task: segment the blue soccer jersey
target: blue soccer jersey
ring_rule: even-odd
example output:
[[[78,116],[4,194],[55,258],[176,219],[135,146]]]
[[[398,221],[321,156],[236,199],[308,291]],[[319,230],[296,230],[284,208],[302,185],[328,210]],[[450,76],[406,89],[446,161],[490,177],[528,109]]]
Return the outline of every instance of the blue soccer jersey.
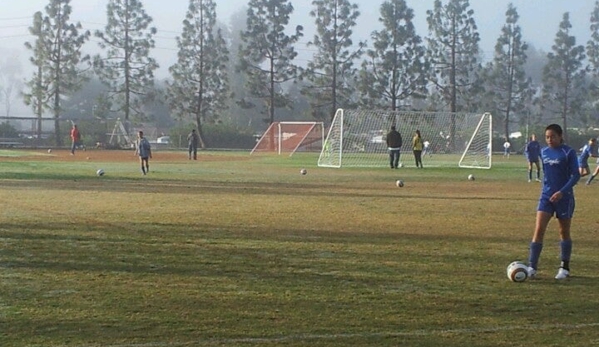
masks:
[[[579,165],[584,167],[588,167],[588,159],[589,157],[594,155],[596,156],[596,147],[589,144],[586,144],[583,148],[579,157],[578,162],[579,160]]]
[[[573,188],[580,178],[578,159],[575,151],[567,145],[561,145],[557,148],[545,147],[541,150],[541,155],[544,175],[543,184],[542,195],[548,198],[552,196],[556,191],[561,191],[564,196],[573,196]]]
[[[532,141],[529,141],[526,146],[525,149],[525,153],[526,157],[529,162],[536,162],[539,160],[541,148],[539,142],[536,140]]]

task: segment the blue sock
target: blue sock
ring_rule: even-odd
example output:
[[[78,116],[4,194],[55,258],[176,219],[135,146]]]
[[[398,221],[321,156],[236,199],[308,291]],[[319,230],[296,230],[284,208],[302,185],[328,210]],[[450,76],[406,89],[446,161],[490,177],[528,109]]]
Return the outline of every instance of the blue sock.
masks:
[[[540,256],[543,246],[543,244],[538,242],[531,242],[530,244],[529,259],[529,266],[533,268],[533,269],[537,269],[537,267]]]
[[[560,248],[561,252],[560,255],[562,263],[562,267],[565,267],[563,266],[565,263],[568,268],[571,255],[572,249],[572,240],[570,239],[568,240],[564,240],[560,241]]]

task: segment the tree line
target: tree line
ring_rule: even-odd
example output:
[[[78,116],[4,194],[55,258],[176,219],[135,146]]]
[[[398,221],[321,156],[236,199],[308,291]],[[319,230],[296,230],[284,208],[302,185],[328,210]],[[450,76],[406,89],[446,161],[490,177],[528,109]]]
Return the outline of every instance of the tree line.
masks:
[[[577,43],[571,32],[569,13],[564,13],[550,51],[537,59],[543,61],[538,76],[531,75],[530,52],[535,53],[527,43],[521,30],[517,8],[510,3],[505,13],[505,22],[496,41],[492,59],[485,62],[479,46],[480,39],[474,13],[468,0],[436,0],[426,14],[428,34],[420,36],[414,28],[414,12],[405,0],[384,0],[379,8],[379,28],[371,33],[369,42],[355,42],[353,38],[360,12],[358,6],[349,0],[313,0],[310,15],[315,32],[306,45],[314,52],[306,64],[297,64],[298,48],[304,33],[304,26],[289,27],[294,8],[291,0],[248,0],[247,7],[226,26],[217,20],[215,0],[190,0],[177,42],[177,62],[168,68],[170,76],[164,81],[155,81],[154,73],[160,67],[152,55],[157,31],[141,0],[107,0],[105,28],[91,32],[69,18],[72,12],[70,0],[50,0],[45,9],[34,14],[30,32],[34,39],[25,43],[36,71],[28,78],[23,93],[25,103],[30,106],[40,122],[45,111],[54,116],[56,145],[62,145],[60,123],[65,107],[86,84],[97,80],[103,84],[94,99],[93,116],[101,118],[116,114],[128,124],[152,118],[152,110],[158,102],[173,119],[192,122],[199,132],[205,148],[205,124],[241,122],[249,113],[247,126],[258,128],[265,124],[250,124],[255,117],[266,124],[292,117],[329,122],[338,108],[375,108],[379,109],[466,112],[491,111],[496,126],[507,139],[511,128],[537,125],[545,121],[560,121],[564,127],[595,128],[599,116],[599,0],[595,5],[587,23],[592,37],[585,45]],[[91,37],[97,38],[100,54],[87,55],[82,48]]]

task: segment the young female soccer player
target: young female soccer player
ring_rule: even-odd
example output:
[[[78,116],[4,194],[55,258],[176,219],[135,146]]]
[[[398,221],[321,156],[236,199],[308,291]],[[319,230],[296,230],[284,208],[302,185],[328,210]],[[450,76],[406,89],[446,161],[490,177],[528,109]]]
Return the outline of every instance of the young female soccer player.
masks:
[[[597,142],[595,138],[591,138],[588,142],[582,149],[580,156],[578,157],[579,165],[579,170],[582,178],[590,173],[588,161],[589,157],[597,157]]]
[[[577,156],[575,151],[563,143],[563,134],[561,126],[557,124],[550,124],[545,130],[545,139],[548,146],[541,150],[541,154],[544,176],[542,189],[537,209],[536,224],[530,246],[528,274],[532,279],[536,276],[538,263],[543,246],[543,238],[549,222],[553,214],[557,217],[559,225],[561,265],[555,278],[559,280],[567,278],[570,273],[570,259],[572,248],[572,241],[570,235],[571,220],[573,215],[575,203],[573,188],[580,178]]]

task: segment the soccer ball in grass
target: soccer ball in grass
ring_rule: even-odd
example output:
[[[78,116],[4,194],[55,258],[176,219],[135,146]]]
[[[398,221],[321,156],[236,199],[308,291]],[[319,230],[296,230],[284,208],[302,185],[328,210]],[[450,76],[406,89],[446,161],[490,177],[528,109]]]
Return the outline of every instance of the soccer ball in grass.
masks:
[[[475,179],[474,175],[470,174],[468,177],[469,182],[470,181],[474,181]]]
[[[396,186],[398,187],[402,187],[404,186],[404,182],[401,180],[397,180],[396,182]]]
[[[405,167],[404,166],[404,164],[403,163],[399,163],[398,167],[401,168]]]
[[[98,169],[96,173],[98,177],[99,176],[103,176],[105,173],[103,169]]]
[[[507,268],[507,277],[513,282],[524,282],[528,277],[528,269],[527,265],[520,261],[515,261],[511,263],[510,263]]]
[[[52,151],[52,149],[48,149],[47,153],[48,151],[49,155]]]
[[[305,169],[301,169],[300,172],[301,175],[306,175],[307,174],[307,170]]]

